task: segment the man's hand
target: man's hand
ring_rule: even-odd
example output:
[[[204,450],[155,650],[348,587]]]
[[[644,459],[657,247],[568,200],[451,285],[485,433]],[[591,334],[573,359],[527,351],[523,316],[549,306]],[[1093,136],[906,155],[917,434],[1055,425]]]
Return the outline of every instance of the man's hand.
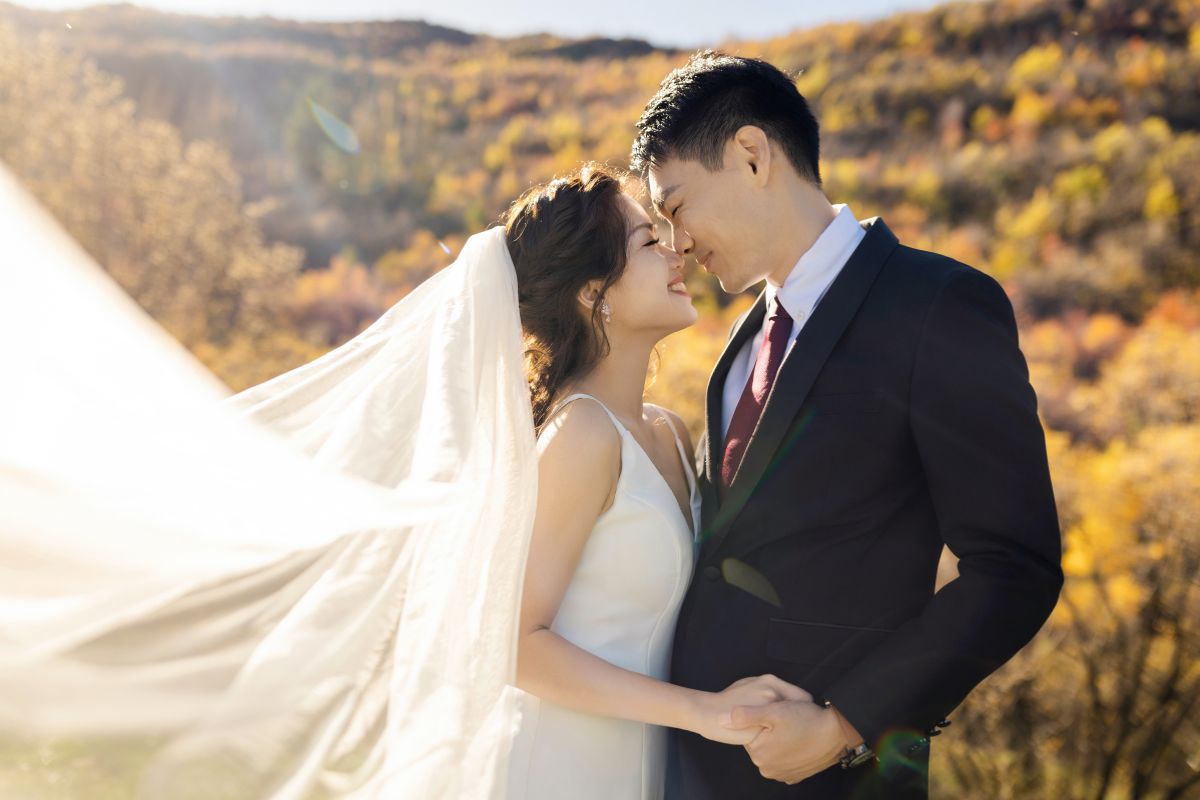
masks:
[[[729,725],[734,708],[750,708],[785,700],[813,700],[809,693],[773,675],[769,674],[744,678],[735,682],[721,692],[691,692],[695,698],[690,715],[683,725],[685,729],[693,731],[713,741],[744,746],[754,739],[761,729],[756,726],[734,728]]]
[[[837,763],[844,750],[861,742],[854,730],[836,711],[805,700],[787,700],[759,706],[741,706],[733,709],[729,727],[737,729],[761,725],[762,730],[745,748],[764,777],[790,784],[795,784]]]

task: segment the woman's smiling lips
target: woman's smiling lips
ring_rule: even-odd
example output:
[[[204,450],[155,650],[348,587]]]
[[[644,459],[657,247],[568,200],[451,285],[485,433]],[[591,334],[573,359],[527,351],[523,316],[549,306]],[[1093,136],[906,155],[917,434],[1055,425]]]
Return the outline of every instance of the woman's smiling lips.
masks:
[[[668,290],[672,293],[687,297],[691,297],[687,289],[684,281],[681,277],[667,286]]]

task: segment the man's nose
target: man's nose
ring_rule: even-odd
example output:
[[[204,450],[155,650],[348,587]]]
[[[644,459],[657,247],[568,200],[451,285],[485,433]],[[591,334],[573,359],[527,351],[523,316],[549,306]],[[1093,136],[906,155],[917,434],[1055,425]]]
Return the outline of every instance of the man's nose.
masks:
[[[673,230],[672,237],[671,248],[681,257],[690,254],[694,245],[692,238],[686,232],[681,230],[677,232]]]

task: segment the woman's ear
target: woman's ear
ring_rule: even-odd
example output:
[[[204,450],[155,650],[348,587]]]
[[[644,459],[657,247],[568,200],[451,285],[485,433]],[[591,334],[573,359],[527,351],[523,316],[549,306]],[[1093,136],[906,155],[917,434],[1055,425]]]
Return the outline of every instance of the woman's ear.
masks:
[[[598,280],[591,280],[578,291],[577,299],[580,304],[590,312],[594,309],[595,305],[599,298],[602,286],[602,282]]]

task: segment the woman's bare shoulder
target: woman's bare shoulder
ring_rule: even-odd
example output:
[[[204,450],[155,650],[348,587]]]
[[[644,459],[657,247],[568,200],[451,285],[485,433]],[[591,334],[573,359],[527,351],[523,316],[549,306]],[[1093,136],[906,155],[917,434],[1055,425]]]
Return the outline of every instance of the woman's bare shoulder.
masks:
[[[587,398],[579,398],[567,404],[545,423],[539,437],[539,459],[544,461],[548,458],[556,462],[585,464],[603,467],[619,463],[621,442],[621,437],[604,408],[598,403]]]

